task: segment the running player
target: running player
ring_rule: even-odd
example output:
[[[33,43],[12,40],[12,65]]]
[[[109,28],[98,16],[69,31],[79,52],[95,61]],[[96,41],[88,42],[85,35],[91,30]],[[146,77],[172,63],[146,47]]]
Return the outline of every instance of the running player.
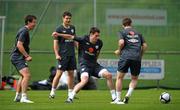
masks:
[[[20,74],[21,76],[21,77],[18,82],[16,91],[16,95],[14,99],[15,102],[29,103],[33,103],[33,101],[30,101],[27,97],[27,93],[28,83],[30,79],[31,76],[27,63],[28,62],[32,60],[32,58],[29,54],[30,52],[29,43],[30,45],[30,40],[29,31],[33,29],[36,25],[36,17],[33,15],[27,15],[25,18],[25,26],[19,29],[18,33],[17,33],[14,47],[11,53],[11,57],[10,58],[12,63],[16,68]]]
[[[112,74],[108,72],[108,70],[103,67],[99,64],[97,62],[98,57],[101,49],[103,45],[103,44],[102,40],[99,39],[100,35],[100,31],[98,28],[94,27],[93,26],[90,30],[90,34],[83,37],[77,37],[69,35],[65,35],[61,37],[72,39],[78,42],[79,43],[78,50],[78,59],[80,67],[81,79],[81,81],[76,85],[75,86],[72,92],[69,96],[66,102],[68,103],[72,103],[75,95],[80,91],[83,86],[87,83],[90,76],[94,76],[98,78],[106,78],[108,87],[110,88],[110,92],[112,97],[112,100],[114,100],[116,99],[115,88],[112,79]],[[55,37],[60,36],[60,34],[56,32],[54,32],[53,35]]]
[[[66,71],[68,72],[68,95],[71,91],[72,92],[74,84],[74,71],[76,68],[76,64],[75,51],[74,47],[75,43],[73,40],[66,39],[62,37],[55,37],[54,40],[54,48],[55,56],[58,61],[57,70],[56,74],[53,80],[52,87],[49,97],[50,98],[54,98],[55,96],[55,91],[60,79],[63,72]],[[62,16],[63,22],[63,24],[58,27],[55,32],[57,32],[63,34],[75,35],[75,28],[72,24],[71,26],[71,20],[72,14],[69,12],[65,11]]]
[[[147,45],[144,39],[140,33],[139,33],[134,29],[133,29],[131,25],[132,21],[130,18],[124,18],[122,22],[124,30],[123,29],[120,33],[119,45],[119,49],[115,51],[115,54],[120,55],[120,59],[118,63],[118,67],[116,83],[116,91],[117,99],[112,103],[121,104],[125,103],[126,104],[127,104],[130,97],[137,84],[139,73],[140,75],[141,63],[142,57],[147,47]],[[122,103],[121,100],[122,82],[125,75],[125,73],[127,73],[129,68],[130,68],[131,74],[131,82],[130,82],[128,91]]]

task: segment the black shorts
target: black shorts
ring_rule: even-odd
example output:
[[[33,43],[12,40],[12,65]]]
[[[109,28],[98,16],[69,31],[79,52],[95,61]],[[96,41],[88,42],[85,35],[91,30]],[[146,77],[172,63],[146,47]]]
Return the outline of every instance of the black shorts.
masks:
[[[84,64],[80,65],[80,66],[79,70],[81,75],[83,73],[86,72],[89,74],[89,77],[92,76],[99,78],[103,76],[99,76],[99,72],[104,69],[106,69],[104,67],[97,63],[93,65]]]
[[[26,61],[24,60],[26,59],[22,59],[14,60],[16,59],[11,59],[12,64],[13,64],[18,71],[19,71],[24,68],[27,67],[28,67],[28,65]]]
[[[118,63],[118,71],[120,72],[127,73],[129,68],[130,68],[131,74],[131,75],[136,76],[138,76],[140,73],[141,65],[141,61],[138,61],[126,59],[120,59]]]
[[[58,62],[57,69],[65,71],[67,70],[67,71],[71,70],[75,70],[76,68],[76,60],[75,56],[65,56],[61,57],[61,60],[58,60]]]

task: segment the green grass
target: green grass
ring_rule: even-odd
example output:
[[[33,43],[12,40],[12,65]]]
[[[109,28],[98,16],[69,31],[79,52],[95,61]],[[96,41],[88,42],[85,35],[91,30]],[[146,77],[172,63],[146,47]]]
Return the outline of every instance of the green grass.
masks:
[[[70,104],[67,104],[63,102],[65,101],[67,96],[66,91],[62,91],[60,90],[58,91],[55,99],[53,100],[48,99],[48,97],[49,91],[30,91],[28,92],[29,96],[29,98],[35,102],[34,104],[29,104],[19,103],[13,102],[13,100],[15,92],[13,91],[5,90],[7,91],[0,91],[0,102],[1,110],[179,110],[180,108],[180,91],[176,90],[165,90],[159,89],[161,90],[153,89],[151,89],[147,90],[135,90],[130,100],[129,104],[125,105],[114,105],[110,104],[110,100],[111,102],[109,91],[87,91],[83,90],[76,96],[80,98],[78,100],[74,100],[74,103]],[[172,101],[168,104],[164,104],[160,103],[159,99],[159,95],[165,91],[170,93],[172,97]],[[123,93],[123,97],[125,93],[125,91],[124,90]]]

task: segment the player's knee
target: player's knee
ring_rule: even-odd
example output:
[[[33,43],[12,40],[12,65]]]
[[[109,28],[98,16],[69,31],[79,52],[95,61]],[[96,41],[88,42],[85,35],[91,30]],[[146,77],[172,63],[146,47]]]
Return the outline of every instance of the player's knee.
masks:
[[[108,72],[107,72],[105,76],[106,79],[112,79],[112,74]]]
[[[24,75],[23,73],[23,78],[30,79],[31,78],[31,74],[29,73],[25,73]]]
[[[81,78],[81,83],[86,84],[88,81],[89,77],[88,76],[84,76],[82,77]]]
[[[131,79],[134,80],[138,80],[138,76],[131,76]]]
[[[121,72],[117,72],[117,76],[116,77],[117,79],[121,79],[121,81],[124,77],[125,73]]]

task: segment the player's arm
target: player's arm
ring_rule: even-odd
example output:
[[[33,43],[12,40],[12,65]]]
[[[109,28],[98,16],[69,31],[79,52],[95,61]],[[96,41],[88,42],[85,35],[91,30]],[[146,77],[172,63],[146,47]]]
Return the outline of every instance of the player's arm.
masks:
[[[141,55],[142,57],[147,49],[147,43],[144,42],[142,45],[141,51]]]
[[[56,59],[60,60],[61,58],[61,57],[58,52],[59,49],[58,40],[54,40],[54,47],[53,45],[55,55],[56,57]]]
[[[144,38],[140,33],[141,45],[141,57],[142,57],[147,49],[147,43],[146,43]]]
[[[56,32],[53,32],[52,35],[54,37],[62,37],[66,39],[74,39],[74,36],[69,34],[64,34]]]
[[[122,48],[124,47],[124,39],[120,39],[118,42],[118,49],[113,52],[117,55],[120,55],[121,53]]]
[[[17,47],[18,49],[25,58],[26,61],[31,61],[32,59],[32,57],[26,52],[24,48],[23,43],[22,41],[18,41],[17,43]]]

